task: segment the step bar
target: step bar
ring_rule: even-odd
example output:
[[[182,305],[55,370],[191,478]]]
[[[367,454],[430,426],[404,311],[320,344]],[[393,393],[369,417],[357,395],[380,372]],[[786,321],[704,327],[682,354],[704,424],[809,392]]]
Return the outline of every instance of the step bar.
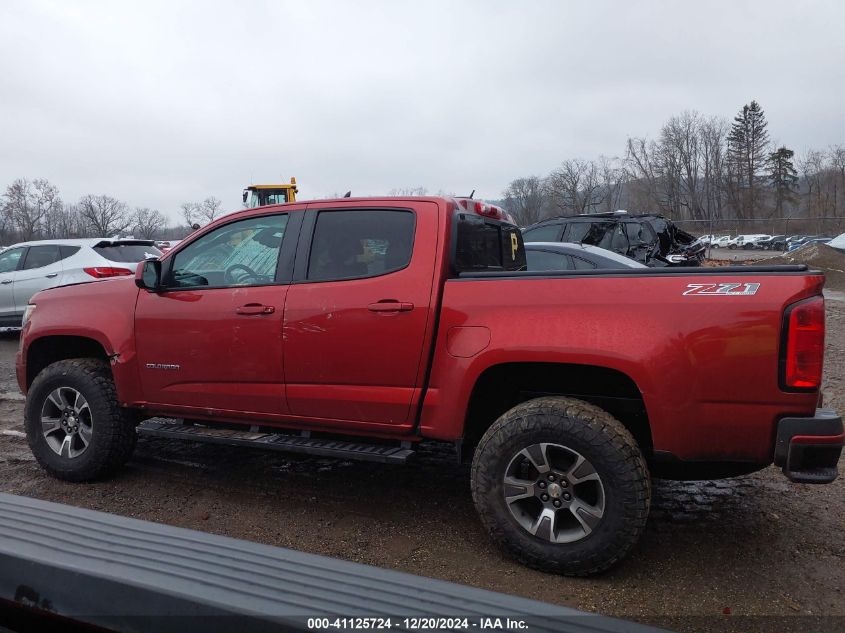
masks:
[[[140,437],[154,437],[249,447],[286,452],[301,453],[341,459],[346,459],[396,464],[404,464],[415,454],[414,450],[405,445],[400,446],[372,444],[313,437],[306,435],[286,435],[279,433],[274,433],[213,428],[166,421],[146,420],[137,427]]]

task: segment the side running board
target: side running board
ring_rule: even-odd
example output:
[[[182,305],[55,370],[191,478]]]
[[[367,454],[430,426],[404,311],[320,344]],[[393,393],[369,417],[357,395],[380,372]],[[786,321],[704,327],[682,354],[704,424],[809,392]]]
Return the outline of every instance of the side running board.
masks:
[[[402,446],[371,444],[295,435],[211,428],[183,424],[175,422],[163,422],[148,420],[140,424],[137,428],[139,435],[146,436],[258,448],[269,450],[309,454],[335,458],[402,464],[414,455],[414,450]]]

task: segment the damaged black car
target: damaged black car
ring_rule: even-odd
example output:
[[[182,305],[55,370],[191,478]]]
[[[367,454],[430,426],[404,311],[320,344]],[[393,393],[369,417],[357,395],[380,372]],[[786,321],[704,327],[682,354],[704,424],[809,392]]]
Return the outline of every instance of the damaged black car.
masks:
[[[703,262],[705,250],[703,241],[680,229],[668,219],[658,214],[629,214],[623,211],[551,218],[522,229],[524,242],[568,242],[592,245],[613,251],[652,267],[675,266],[699,266]]]

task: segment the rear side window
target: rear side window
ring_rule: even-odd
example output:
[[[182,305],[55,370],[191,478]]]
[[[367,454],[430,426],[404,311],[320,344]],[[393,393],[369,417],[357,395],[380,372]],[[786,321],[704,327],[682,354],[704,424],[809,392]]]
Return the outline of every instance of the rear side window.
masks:
[[[318,213],[310,254],[307,279],[313,281],[323,281],[362,278],[385,274],[399,270],[407,266],[411,260],[416,216],[410,211],[400,210],[360,210],[324,211]]]
[[[149,258],[158,258],[163,254],[159,249],[152,245],[124,244],[112,244],[105,246],[94,246],[93,250],[106,259],[113,262],[123,262],[136,263]]]
[[[573,222],[568,224],[567,223],[566,231],[562,241],[577,243],[583,242],[589,233],[593,223],[587,222]]]
[[[74,255],[79,251],[81,247],[77,246],[61,245],[59,247],[60,251],[60,255],[62,260],[66,259]]]
[[[572,256],[574,266],[576,270],[591,270],[597,268],[595,264],[587,260],[580,258],[576,256]]]
[[[457,227],[455,261],[456,272],[483,271],[517,271],[526,269],[526,256],[522,234],[516,226],[469,213],[459,213],[457,217]]]
[[[568,255],[554,252],[544,251],[526,250],[528,270],[533,271],[542,271],[571,270],[574,268],[572,258]]]
[[[525,242],[555,242],[559,240],[561,229],[561,223],[554,223],[531,228],[530,228],[523,232],[523,238]]]
[[[27,270],[44,267],[54,263],[60,260],[59,246],[55,245],[30,246],[29,248],[21,270]]]

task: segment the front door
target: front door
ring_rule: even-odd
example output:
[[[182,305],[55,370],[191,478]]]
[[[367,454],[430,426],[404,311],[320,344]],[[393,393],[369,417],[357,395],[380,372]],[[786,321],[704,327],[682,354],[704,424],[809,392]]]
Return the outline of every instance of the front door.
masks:
[[[401,209],[345,206],[341,209],[310,209],[300,243],[311,244],[307,262],[298,252],[295,282],[289,290],[285,311],[285,366],[288,404],[291,414],[335,426],[347,426],[330,421],[348,421],[395,426],[413,423],[412,406],[423,378],[425,360],[423,350],[428,328],[434,323],[431,311],[438,214],[436,202],[418,202]]]
[[[290,214],[276,213],[230,222],[202,235],[163,261],[162,292],[140,291],[136,311],[136,346],[144,398],[153,406],[189,414],[191,410],[210,415],[220,415],[228,411],[282,416],[286,411],[282,362],[283,347],[282,321],[292,262],[284,253],[295,248],[296,234]]]
[[[60,248],[58,244],[30,246],[27,252],[23,262],[15,276],[14,291],[16,307],[20,313],[24,310],[30,298],[38,291],[55,286],[61,281],[62,267],[60,252]]]
[[[15,278],[23,256],[27,247],[10,248],[0,254],[0,327],[21,327],[21,316],[26,306],[23,306],[18,310],[16,306],[14,292]]]

